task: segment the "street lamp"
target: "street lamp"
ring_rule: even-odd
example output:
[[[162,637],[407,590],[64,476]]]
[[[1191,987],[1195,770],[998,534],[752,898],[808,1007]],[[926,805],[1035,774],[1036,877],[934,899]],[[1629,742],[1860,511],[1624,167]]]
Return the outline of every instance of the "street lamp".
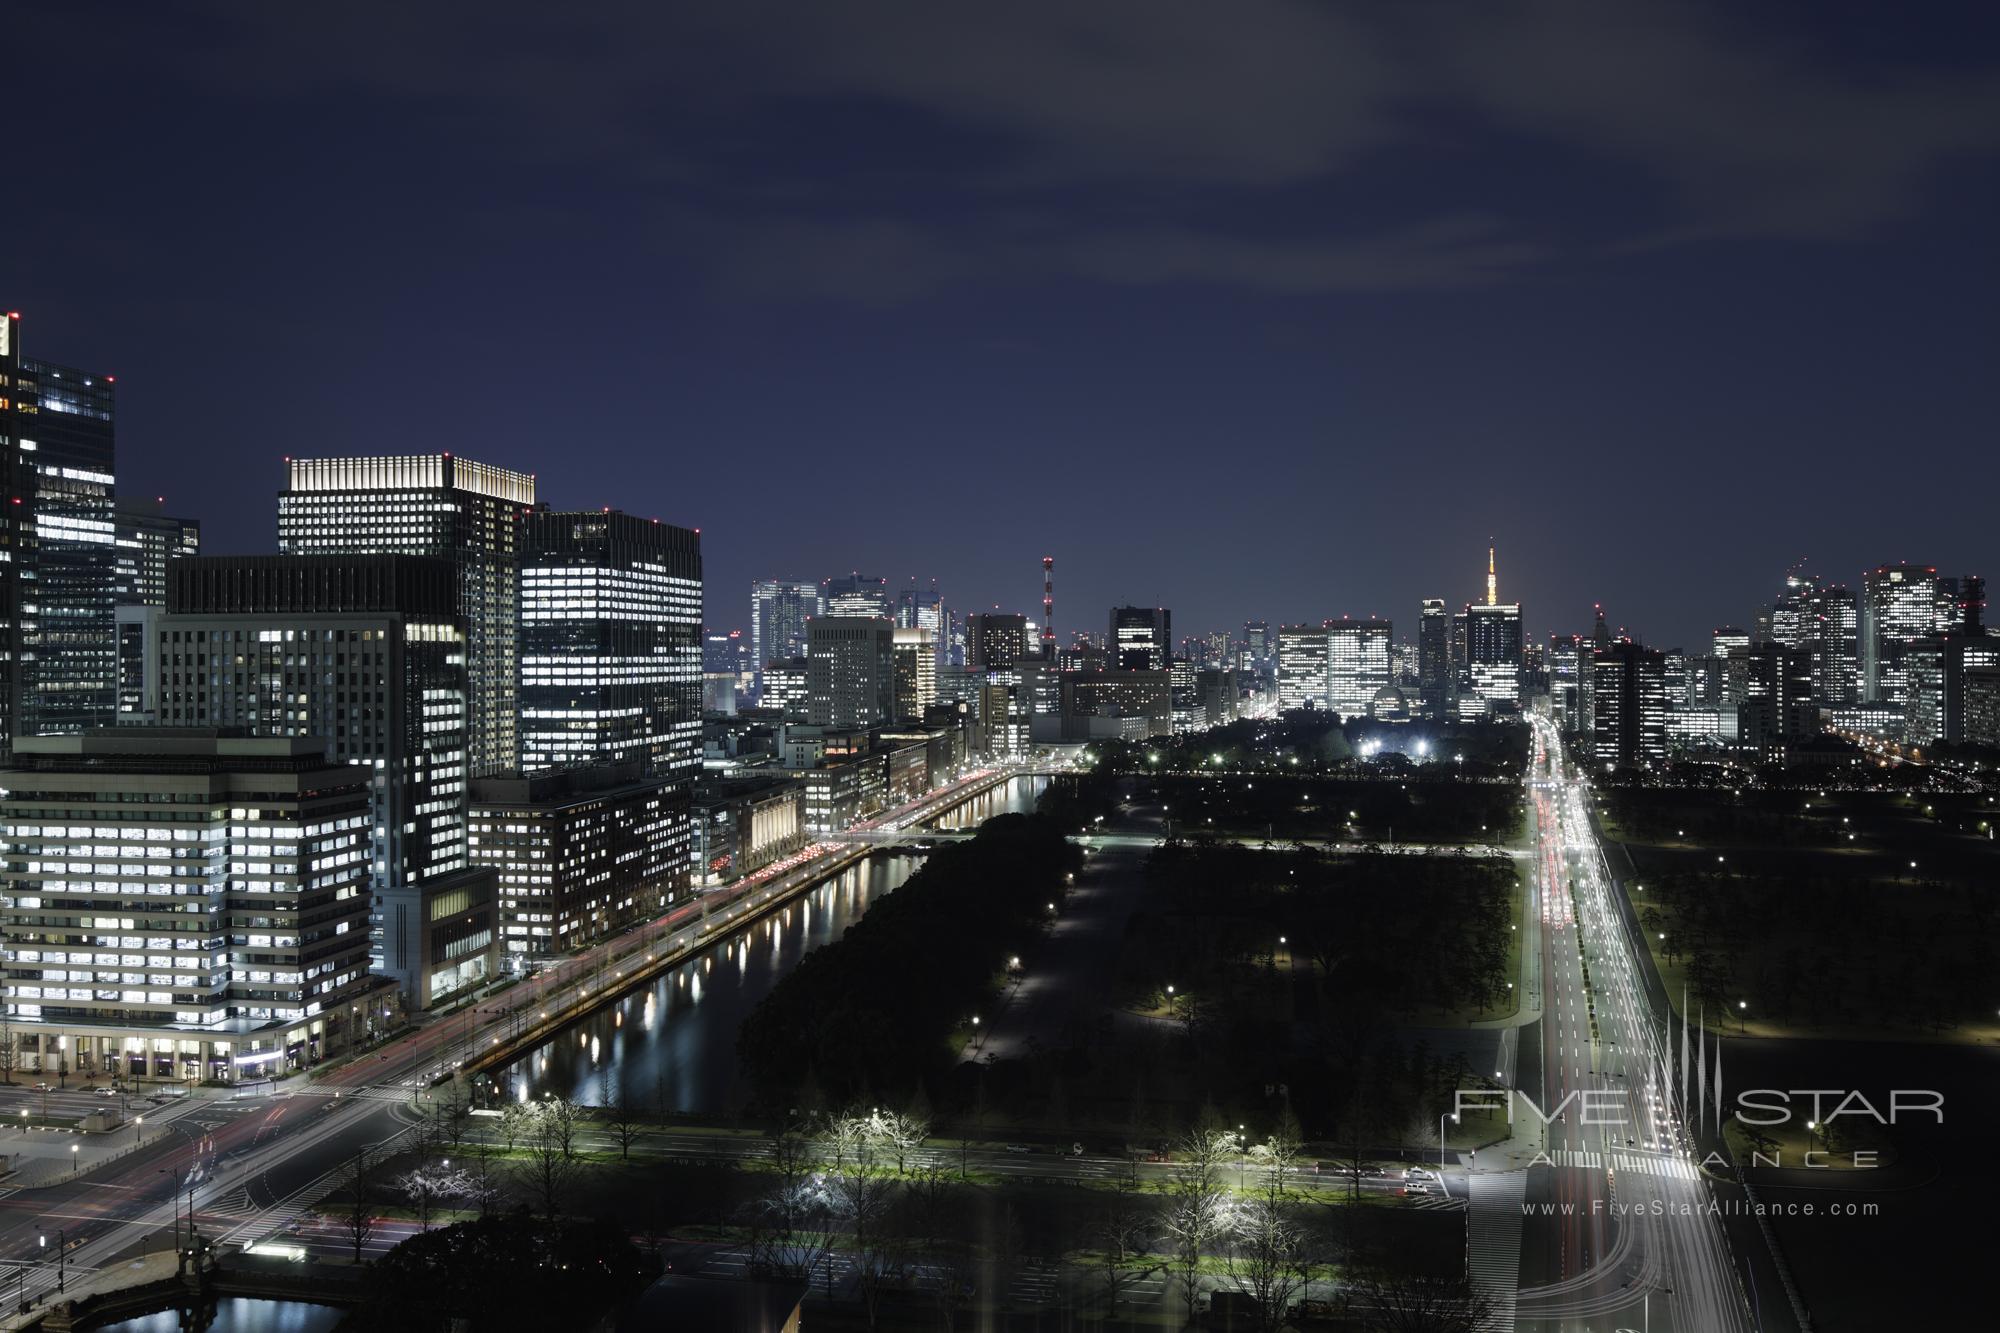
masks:
[[[1445,1166],[1446,1134],[1444,1123],[1446,1116],[1441,1115],[1439,1128],[1440,1144],[1440,1171]],[[1448,1117],[1454,1124],[1460,1122],[1458,1113],[1451,1113]]]

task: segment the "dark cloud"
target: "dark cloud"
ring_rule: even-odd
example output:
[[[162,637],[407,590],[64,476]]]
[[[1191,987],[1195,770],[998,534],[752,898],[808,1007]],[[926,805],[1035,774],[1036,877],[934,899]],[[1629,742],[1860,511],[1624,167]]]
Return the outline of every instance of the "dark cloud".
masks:
[[[500,155],[609,173],[701,204],[723,270],[769,289],[780,273],[817,295],[890,302],[955,283],[1046,273],[1136,283],[1200,282],[1282,292],[1445,288],[1515,276],[1560,248],[1615,249],[1734,237],[1837,239],[1865,236],[1919,209],[1933,180],[1953,161],[2000,147],[2000,84],[1993,70],[1874,67],[1759,30],[1757,12],[1727,6],[1562,0],[1398,4],[1180,0],[1027,0],[979,7],[892,0],[854,6],[740,2],[710,7],[614,4],[351,5],[332,23],[264,3],[207,8],[199,50],[171,67],[182,82],[257,100],[337,99],[390,104]],[[963,136],[946,150],[899,159],[893,141],[870,145],[877,162],[863,173],[809,128],[834,106],[882,106],[920,113],[932,133]],[[1587,207],[1511,192],[1488,176],[1479,146],[1498,132],[1572,165]],[[1401,207],[1370,193],[1371,218],[1327,220],[1299,201],[1300,191],[1364,192],[1382,172],[1421,172],[1435,201]],[[139,21],[121,27],[127,56],[150,70],[158,33]],[[1009,207],[1070,220],[1020,237],[992,219]],[[1243,210],[1300,211],[1296,226],[1245,231]],[[1104,215],[1135,193],[1148,204],[1142,220]],[[1607,215],[1579,236],[1577,212]]]

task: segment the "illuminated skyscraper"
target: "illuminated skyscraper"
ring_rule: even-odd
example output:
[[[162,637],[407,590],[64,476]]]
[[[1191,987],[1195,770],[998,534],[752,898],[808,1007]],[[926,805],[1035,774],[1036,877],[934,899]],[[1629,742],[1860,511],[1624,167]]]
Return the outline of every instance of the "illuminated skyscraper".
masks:
[[[1328,667],[1329,640],[1325,624],[1313,625],[1280,626],[1278,630],[1278,703],[1281,711],[1311,710],[1326,711],[1332,709]]]
[[[645,777],[672,779],[683,816],[700,763],[702,570],[700,536],[696,531],[616,511],[535,511],[526,522],[521,561],[520,770],[636,761]],[[680,828],[683,847],[691,847],[691,833]]]
[[[823,613],[819,584],[808,580],[761,579],[752,584],[752,646],[758,691],[763,689],[765,668],[772,662],[805,657],[808,620]]]
[[[468,628],[468,668],[471,694],[470,749],[473,777],[511,770],[519,763],[517,715],[520,530],[535,501],[534,476],[447,455],[377,456],[288,460],[288,487],[279,497],[280,551],[301,555],[391,553],[442,557],[452,561],[457,572],[459,603]]]
[[[1908,693],[1908,674],[1905,659],[1909,645],[1935,634],[1937,623],[1937,580],[1935,566],[1885,565],[1864,574],[1859,613],[1860,694],[1865,701],[1905,705]]]
[[[938,697],[936,644],[930,630],[919,627],[898,627],[892,632],[895,658],[895,715],[898,722],[920,722]]]
[[[852,574],[825,579],[821,585],[822,614],[831,617],[879,617],[893,620],[896,610],[886,578]]]
[[[1664,654],[1622,639],[1595,653],[1592,662],[1595,726],[1593,752],[1597,761],[1607,768],[1625,767],[1652,768],[1665,760],[1667,745],[1667,698]]]
[[[1451,617],[1443,599],[1429,598],[1423,600],[1419,625],[1417,679],[1422,708],[1427,716],[1438,717],[1447,715],[1456,679],[1451,660]]]
[[[1372,619],[1364,621],[1339,620],[1326,625],[1328,682],[1327,689],[1328,706],[1344,717],[1366,716],[1378,692],[1392,685],[1390,670],[1391,621]]]

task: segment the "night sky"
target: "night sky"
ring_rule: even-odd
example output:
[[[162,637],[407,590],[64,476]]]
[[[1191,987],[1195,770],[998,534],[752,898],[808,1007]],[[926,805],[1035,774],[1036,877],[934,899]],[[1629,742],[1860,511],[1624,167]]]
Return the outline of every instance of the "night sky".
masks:
[[[1421,596],[1478,597],[1489,535],[1532,633],[1588,628],[1591,601],[1653,644],[1695,644],[1715,622],[1745,622],[1799,556],[1852,583],[1866,565],[1906,558],[1979,573],[1993,550],[2000,391],[2000,5],[1091,3],[98,5],[68,1],[8,7],[0,303],[23,312],[27,350],[119,376],[121,482],[203,519],[211,552],[273,550],[282,455],[445,451],[534,471],[557,506],[611,505],[704,529],[710,624],[744,626],[753,576],[934,575],[955,607],[1038,610],[1041,555],[1057,557],[1057,628],[1102,630],[1112,602],[1166,603],[1178,633],[1373,611],[1412,631]]]

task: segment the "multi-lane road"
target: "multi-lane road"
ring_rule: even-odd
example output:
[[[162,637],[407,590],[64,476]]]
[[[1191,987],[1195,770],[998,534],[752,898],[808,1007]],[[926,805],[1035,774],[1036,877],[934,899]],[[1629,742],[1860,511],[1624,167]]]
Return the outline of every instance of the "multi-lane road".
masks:
[[[1682,1333],[1733,1333],[1751,1328],[1749,1312],[1707,1180],[1700,1175],[1674,1092],[1666,1015],[1656,1014],[1643,979],[1631,920],[1619,903],[1588,815],[1586,786],[1565,764],[1559,737],[1545,718],[1534,719],[1529,785],[1543,958],[1541,1113],[1555,1118],[1547,1128],[1546,1187],[1525,1204],[1536,1273],[1518,1291],[1520,1323],[1550,1330],[1656,1329]]]

